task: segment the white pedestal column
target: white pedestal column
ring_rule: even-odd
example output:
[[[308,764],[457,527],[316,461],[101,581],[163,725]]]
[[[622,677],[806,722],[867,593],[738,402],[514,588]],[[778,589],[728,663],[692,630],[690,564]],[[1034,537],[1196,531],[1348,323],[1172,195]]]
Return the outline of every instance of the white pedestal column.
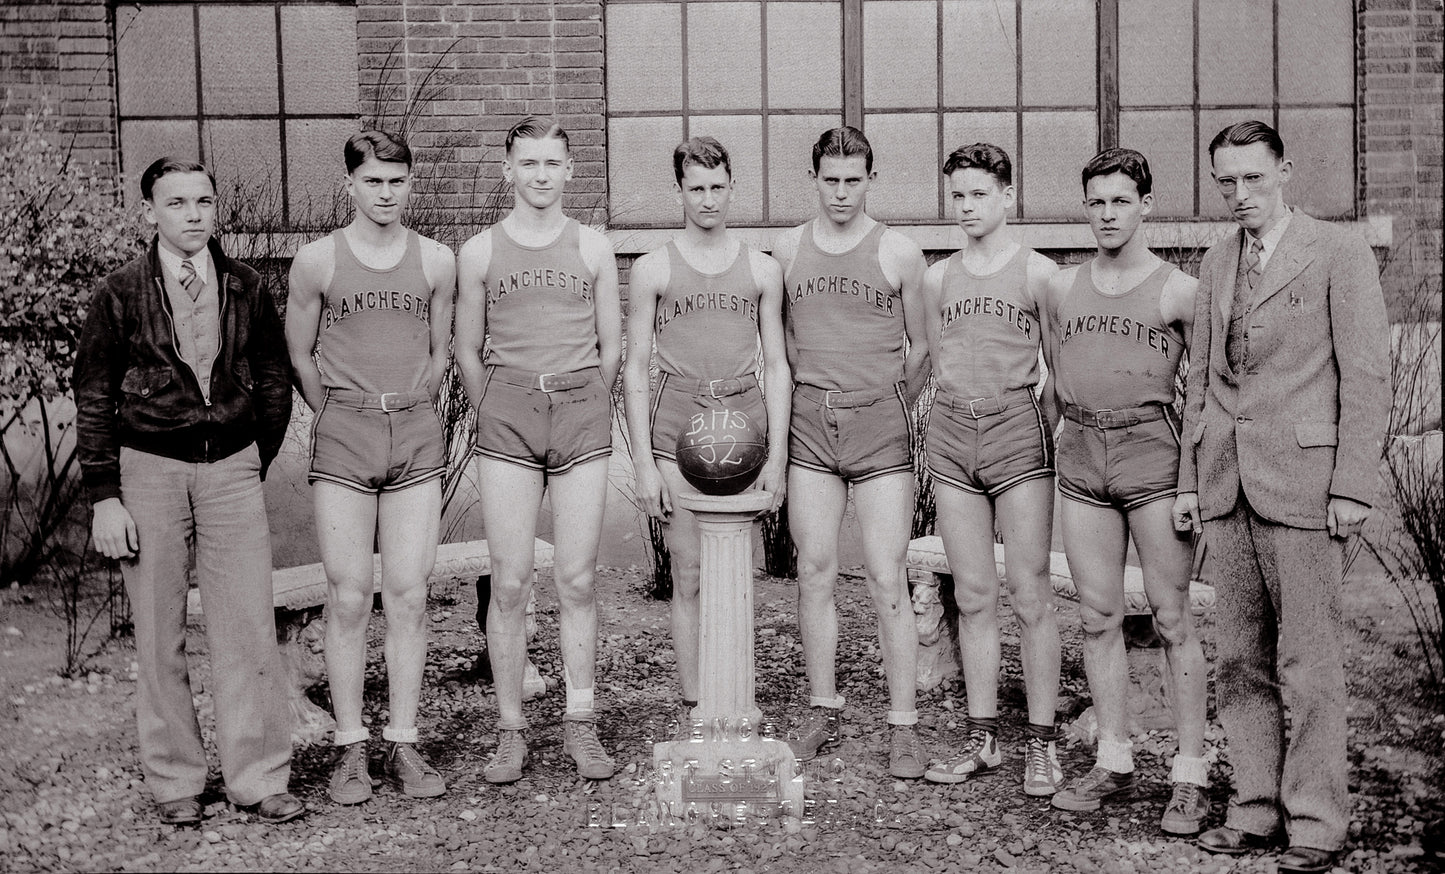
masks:
[[[803,782],[790,748],[781,740],[761,735],[761,713],[755,702],[753,607],[752,527],[755,517],[771,504],[770,492],[747,491],[733,496],[709,496],[694,492],[680,493],[674,500],[697,516],[701,533],[699,629],[700,697],[685,739],[655,744],[654,765],[659,774],[658,799],[669,810],[682,816],[690,804],[706,811],[716,802],[731,817],[741,804],[766,815],[781,811],[803,815]]]

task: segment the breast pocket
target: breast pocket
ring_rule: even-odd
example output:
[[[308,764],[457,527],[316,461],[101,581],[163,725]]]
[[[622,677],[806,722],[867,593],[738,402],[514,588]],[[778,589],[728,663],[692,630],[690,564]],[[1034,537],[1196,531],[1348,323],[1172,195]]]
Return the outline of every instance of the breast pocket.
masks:
[[[121,389],[124,394],[142,398],[150,398],[160,393],[172,380],[174,375],[170,367],[157,367],[143,368],[138,367],[129,369],[122,380]]]

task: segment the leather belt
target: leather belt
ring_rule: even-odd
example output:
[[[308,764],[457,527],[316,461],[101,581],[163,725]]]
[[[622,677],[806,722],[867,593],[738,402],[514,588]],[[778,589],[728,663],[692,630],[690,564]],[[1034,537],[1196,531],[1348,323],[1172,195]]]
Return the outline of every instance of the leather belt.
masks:
[[[1033,403],[1033,391],[1028,388],[1021,388],[991,397],[982,397],[966,400],[947,392],[940,391],[935,397],[934,403],[943,405],[951,411],[962,413],[976,419],[999,414],[1013,408]]]
[[[890,397],[898,397],[899,382],[884,387],[851,391],[828,390],[804,383],[796,383],[795,392],[828,408],[852,408],[865,406]]]
[[[377,410],[388,413],[404,411],[424,403],[429,403],[431,399],[429,391],[370,393],[352,389],[332,388],[327,390],[328,399],[346,407],[358,410]]]
[[[1151,404],[1129,408],[1090,410],[1071,404],[1065,404],[1063,412],[1065,418],[1080,424],[1105,430],[1128,427],[1146,422],[1164,419],[1166,415],[1166,407],[1161,404]]]
[[[598,368],[589,368],[577,371],[558,373],[539,373],[498,365],[492,367],[492,376],[506,384],[538,390],[547,393],[572,390],[582,387],[597,379]]]
[[[748,374],[740,377],[705,380],[693,380],[666,373],[665,389],[676,389],[690,394],[718,399],[741,394],[757,386],[758,382],[755,374]]]

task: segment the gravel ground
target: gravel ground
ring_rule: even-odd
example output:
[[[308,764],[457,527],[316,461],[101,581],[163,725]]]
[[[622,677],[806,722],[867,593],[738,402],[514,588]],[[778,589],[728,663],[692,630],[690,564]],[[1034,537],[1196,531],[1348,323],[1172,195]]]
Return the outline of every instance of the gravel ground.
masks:
[[[839,687],[848,700],[841,743],[805,768],[812,815],[801,820],[662,822],[651,803],[650,744],[665,737],[676,694],[665,604],[645,600],[639,570],[613,568],[602,574],[602,637],[599,643],[600,734],[619,762],[620,774],[601,784],[578,779],[560,748],[561,693],[526,705],[533,726],[531,766],[522,782],[500,789],[482,781],[481,769],[494,744],[495,699],[475,671],[479,646],[469,585],[433,591],[431,646],[423,698],[422,749],[449,781],[442,798],[414,801],[383,787],[371,802],[351,808],[335,805],[324,795],[330,755],[327,747],[298,750],[291,785],[312,811],[299,821],[275,827],[258,824],[225,803],[214,778],[201,828],[161,827],[140,777],[135,753],[133,655],[127,641],[112,643],[83,678],[64,679],[54,674],[64,628],[43,603],[12,591],[0,597],[0,724],[6,735],[0,763],[0,871],[189,870],[752,871],[1273,872],[1270,857],[1214,858],[1158,832],[1173,734],[1155,732],[1135,739],[1140,790],[1134,802],[1107,806],[1096,814],[1068,814],[1021,794],[1012,728],[1024,720],[1015,628],[1006,621],[1002,688],[1005,764],[1000,773],[954,787],[894,780],[886,775],[886,702],[871,615],[861,579],[841,584]],[[1439,692],[1422,692],[1399,614],[1389,610],[1387,586],[1376,581],[1373,590],[1353,586],[1350,725],[1354,818],[1345,871],[1400,872],[1440,870],[1443,717]],[[807,703],[789,583],[760,577],[757,586],[757,703],[783,725]],[[960,736],[962,699],[956,687],[920,696],[921,734],[932,750],[941,751]],[[1072,717],[1087,703],[1074,609],[1062,606],[1065,710]],[[555,602],[544,580],[534,659],[547,677],[559,677]],[[367,683],[368,718],[378,734],[387,717],[377,613]],[[1229,757],[1217,726],[1210,725],[1210,755],[1216,757],[1213,826],[1223,815]],[[203,638],[192,633],[195,691],[208,739],[212,732]],[[1093,753],[1073,741],[1060,753],[1068,775],[1091,765]]]

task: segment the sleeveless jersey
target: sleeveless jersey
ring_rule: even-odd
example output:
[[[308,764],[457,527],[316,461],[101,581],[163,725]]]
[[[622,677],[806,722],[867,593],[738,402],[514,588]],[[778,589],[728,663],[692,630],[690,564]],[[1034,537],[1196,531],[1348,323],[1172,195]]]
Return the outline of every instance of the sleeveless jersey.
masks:
[[[408,229],[404,253],[397,265],[377,270],[358,261],[341,230],[333,231],[334,274],[324,294],[317,354],[324,387],[376,393],[420,391],[426,389],[430,359],[430,302],[432,290],[423,270],[418,234]]]
[[[1119,409],[1149,404],[1171,404],[1175,396],[1175,375],[1184,347],[1183,336],[1163,320],[1159,304],[1166,282],[1178,268],[1165,262],[1137,285],[1120,296],[1105,295],[1094,286],[1091,261],[1078,268],[1073,285],[1059,305],[1052,328],[1058,339],[1055,367],[1056,389],[1061,400],[1087,409]]]
[[[542,247],[525,246],[511,238],[501,222],[492,226],[492,256],[485,279],[487,295],[487,330],[490,342],[486,363],[542,373],[564,373],[600,366],[593,300],[595,273],[588,269],[580,252],[580,227],[575,220],[568,219],[557,239]]]
[[[1022,246],[1000,269],[988,274],[975,274],[964,265],[961,252],[949,257],[942,284],[940,351],[933,365],[940,388],[961,399],[997,396],[1008,391],[1033,386],[1038,382],[1040,337],[1037,304],[1028,297],[1027,267],[1031,249]]]
[[[658,299],[654,321],[655,345],[661,371],[689,379],[706,380],[738,377],[755,372],[759,342],[758,311],[760,292],[754,279],[746,246],[740,244],[736,259],[721,273],[703,273],[690,265],[671,240],[667,245],[670,268],[669,283]]]
[[[902,380],[906,336],[901,292],[887,280],[880,263],[880,241],[887,227],[878,222],[851,250],[837,254],[824,252],[814,241],[814,221],[803,228],[797,254],[785,277],[787,353],[795,381],[827,390],[853,391],[887,386]]]

